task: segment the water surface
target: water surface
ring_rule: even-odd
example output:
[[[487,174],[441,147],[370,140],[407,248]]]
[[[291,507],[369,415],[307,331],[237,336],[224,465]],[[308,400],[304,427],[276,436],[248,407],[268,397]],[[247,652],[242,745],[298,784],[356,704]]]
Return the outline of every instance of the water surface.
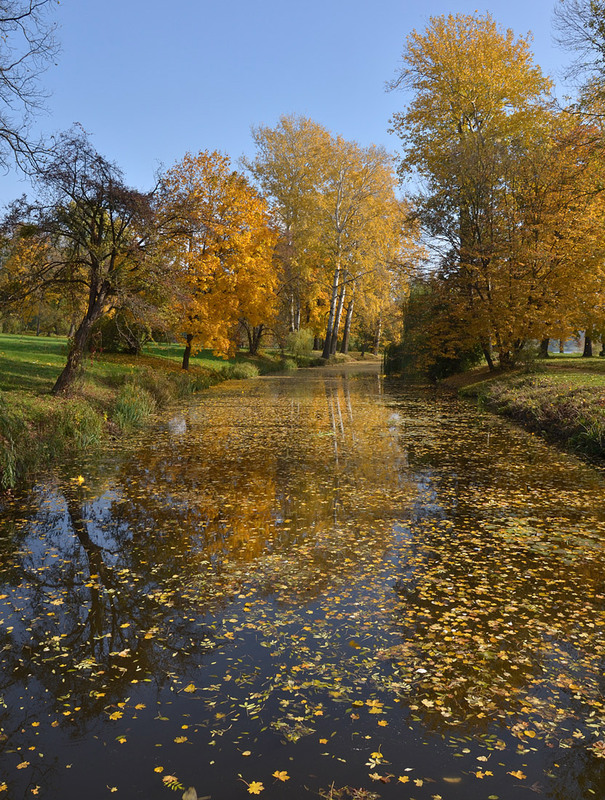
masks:
[[[107,454],[64,466],[25,492],[4,499],[0,544],[0,798],[157,798],[182,795],[184,786],[217,800],[240,797],[257,790],[266,798],[301,797],[514,800],[538,793],[551,800],[578,800],[605,796],[604,608],[605,474],[470,405],[386,382],[372,369],[355,366],[332,371],[302,370],[294,376],[224,384],[200,396],[131,444],[119,443]]]

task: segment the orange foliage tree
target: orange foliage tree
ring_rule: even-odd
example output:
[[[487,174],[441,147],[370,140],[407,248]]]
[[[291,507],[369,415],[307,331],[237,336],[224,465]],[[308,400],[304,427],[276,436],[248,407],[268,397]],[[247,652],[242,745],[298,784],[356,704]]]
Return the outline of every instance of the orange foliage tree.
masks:
[[[228,157],[218,152],[202,151],[196,154],[190,154],[163,175],[159,197],[160,216],[166,235],[175,283],[174,328],[186,343],[182,369],[188,369],[190,355],[202,347],[207,347],[217,354],[227,356],[235,352],[237,324],[243,319],[252,330],[266,324],[274,313],[277,278],[273,258],[276,239],[264,201],[243,176],[232,169]]]

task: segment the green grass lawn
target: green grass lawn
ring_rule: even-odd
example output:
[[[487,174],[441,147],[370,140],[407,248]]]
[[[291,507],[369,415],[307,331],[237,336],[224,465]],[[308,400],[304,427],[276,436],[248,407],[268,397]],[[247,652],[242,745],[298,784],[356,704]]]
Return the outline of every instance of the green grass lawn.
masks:
[[[38,337],[31,335],[0,334],[0,392],[49,393],[65,363],[67,352],[67,337]],[[184,348],[182,344],[151,343],[140,357],[123,354],[101,354],[94,357],[86,356],[84,360],[84,379],[87,384],[98,384],[102,386],[115,386],[119,381],[143,368],[160,368],[169,371],[180,371]],[[238,353],[234,359],[225,359],[214,355],[211,351],[203,350],[190,359],[190,369],[192,373],[209,370],[219,370],[226,366],[241,363],[252,363],[262,368],[264,360],[270,365],[274,359],[269,356],[252,358],[245,353]]]

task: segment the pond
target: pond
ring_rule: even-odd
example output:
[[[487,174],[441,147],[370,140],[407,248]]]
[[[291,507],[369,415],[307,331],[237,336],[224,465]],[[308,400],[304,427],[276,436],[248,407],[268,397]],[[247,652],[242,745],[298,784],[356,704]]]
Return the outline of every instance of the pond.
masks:
[[[550,800],[582,800],[605,797],[605,503],[605,474],[470,404],[384,380],[374,367],[355,366],[221,384],[136,439],[57,470],[27,490],[3,498],[0,546],[0,798],[179,798],[192,786],[199,797],[222,800],[259,794],[264,798],[396,798],[420,800],[514,800],[538,793]]]

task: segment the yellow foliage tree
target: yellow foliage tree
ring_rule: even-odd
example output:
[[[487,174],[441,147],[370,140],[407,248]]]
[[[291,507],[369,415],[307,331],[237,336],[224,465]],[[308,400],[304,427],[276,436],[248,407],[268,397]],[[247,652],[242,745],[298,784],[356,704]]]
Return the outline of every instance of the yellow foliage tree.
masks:
[[[312,328],[318,335],[323,323],[321,308],[325,301],[325,290],[319,277],[324,259],[319,220],[321,193],[326,177],[327,156],[332,136],[322,125],[303,116],[283,115],[275,127],[259,126],[252,129],[252,136],[258,152],[253,160],[244,159],[245,166],[270,202],[271,211],[280,235],[277,251],[280,267],[280,316],[282,329],[289,332],[298,331],[301,327]]]
[[[392,86],[407,85],[416,92],[407,110],[394,116],[394,126],[407,147],[402,168],[415,170],[425,181],[426,189],[419,201],[420,216],[435,243],[442,242],[441,276],[447,285],[444,319],[457,321],[460,343],[479,342],[491,367],[494,347],[501,367],[510,367],[527,340],[541,338],[571,325],[580,272],[591,269],[600,252],[600,235],[593,222],[598,195],[588,186],[595,172],[588,139],[582,131],[553,110],[549,101],[550,82],[533,63],[527,40],[501,30],[488,15],[451,15],[432,19],[425,33],[413,32],[408,39],[403,70]]]

